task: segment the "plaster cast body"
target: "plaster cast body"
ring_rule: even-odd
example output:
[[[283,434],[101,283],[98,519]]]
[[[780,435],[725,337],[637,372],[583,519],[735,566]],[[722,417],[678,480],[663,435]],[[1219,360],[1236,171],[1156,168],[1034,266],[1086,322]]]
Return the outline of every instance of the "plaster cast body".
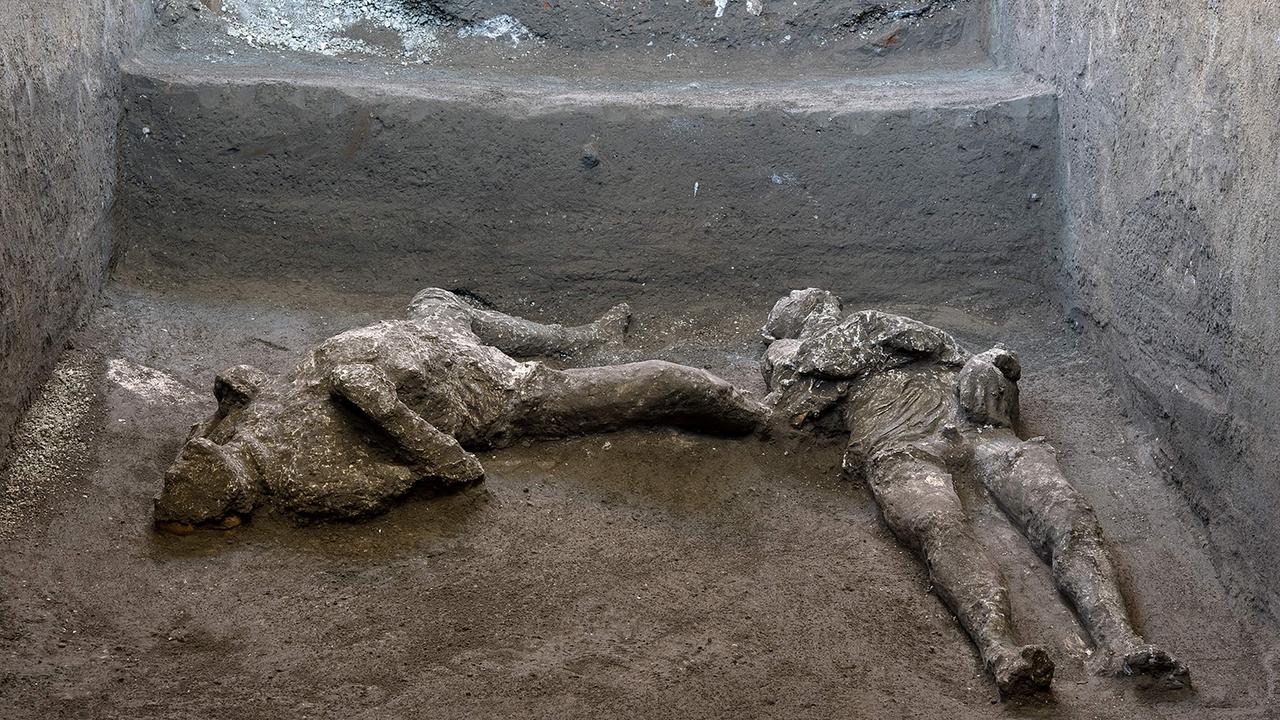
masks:
[[[406,320],[389,321],[345,332],[320,343],[284,378],[271,378],[250,366],[236,366],[220,374],[214,383],[219,409],[196,427],[168,472],[155,508],[156,521],[181,528],[204,522],[233,523],[264,502],[301,517],[358,518],[374,514],[421,482],[451,489],[480,481],[485,472],[470,450],[501,446],[518,437],[555,437],[659,423],[710,432],[745,433],[759,426],[766,409],[704,370],[658,361],[558,371],[538,361],[522,362],[508,355],[563,355],[623,337],[630,309],[620,304],[595,323],[578,327],[549,326],[477,308],[449,292],[430,288],[414,297]]]
[[[1013,353],[1001,346],[973,356],[947,333],[912,319],[871,310],[842,316],[839,299],[823,290],[796,290],[776,304],[762,332],[769,346],[764,359],[764,375],[771,392],[766,402],[791,425],[849,433],[844,472],[866,479],[888,525],[925,562],[935,589],[973,639],[986,666],[1005,696],[1047,690],[1055,667],[1043,647],[1018,643],[1012,626],[1008,593],[999,572],[977,541],[954,487],[952,473],[969,468],[1050,566],[1059,589],[1071,601],[1102,656],[1102,666],[1121,673],[1151,676],[1168,687],[1183,687],[1190,681],[1185,666],[1166,652],[1145,642],[1132,626],[1094,512],[1057,466],[1054,449],[1041,437],[1023,441],[1017,434],[1019,361]]]

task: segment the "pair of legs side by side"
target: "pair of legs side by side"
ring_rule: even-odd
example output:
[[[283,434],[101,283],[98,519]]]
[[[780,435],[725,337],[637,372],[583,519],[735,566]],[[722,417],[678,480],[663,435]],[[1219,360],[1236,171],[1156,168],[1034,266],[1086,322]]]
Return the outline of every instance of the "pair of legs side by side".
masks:
[[[1075,609],[1101,656],[1097,664],[1123,674],[1143,675],[1166,687],[1186,686],[1190,680],[1185,667],[1168,653],[1143,641],[1131,622],[1094,512],[1058,467],[1053,448],[1041,439],[1022,440],[1016,433],[1021,365],[1015,353],[999,346],[975,356],[943,330],[904,316],[871,310],[846,313],[839,298],[825,289],[795,290],[775,303],[760,333],[768,347],[761,364],[776,422],[796,427],[849,433],[844,472],[865,479],[889,527],[925,564],[934,588],[976,644],[982,659],[1005,696],[1048,690],[1055,667],[1044,647],[1020,643],[1012,621],[1008,592],[998,570],[978,540],[955,489],[953,474],[969,469],[1051,568],[1056,584]]]
[[[1052,447],[1041,439],[1022,440],[1009,428],[968,422],[955,397],[954,373],[928,366],[892,370],[870,377],[850,394],[843,409],[851,435],[845,469],[864,476],[887,523],[899,540],[912,547],[926,566],[934,588],[976,644],[984,664],[1005,696],[1046,691],[1055,667],[1043,647],[1019,643],[1012,621],[1008,592],[998,569],[978,540],[957,493],[952,474],[967,467],[1050,567],[1057,587],[1070,602],[1101,656],[1100,665],[1122,674],[1148,676],[1166,687],[1183,687],[1190,681],[1185,667],[1168,653],[1145,642],[1132,625],[1094,511],[1061,472]]]

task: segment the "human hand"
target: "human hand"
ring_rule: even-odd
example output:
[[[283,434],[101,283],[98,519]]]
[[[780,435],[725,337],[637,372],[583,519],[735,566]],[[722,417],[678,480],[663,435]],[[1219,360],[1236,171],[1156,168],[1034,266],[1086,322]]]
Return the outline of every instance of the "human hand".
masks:
[[[965,364],[956,380],[956,389],[959,402],[964,411],[974,421],[983,424],[1009,427],[1016,422],[1018,415],[1018,387],[1016,383],[1021,375],[1021,366],[1016,354],[1001,345],[973,357]]]
[[[457,460],[441,467],[439,472],[440,478],[451,484],[468,485],[478,483],[485,479],[485,470],[474,454],[461,450],[461,457]]]

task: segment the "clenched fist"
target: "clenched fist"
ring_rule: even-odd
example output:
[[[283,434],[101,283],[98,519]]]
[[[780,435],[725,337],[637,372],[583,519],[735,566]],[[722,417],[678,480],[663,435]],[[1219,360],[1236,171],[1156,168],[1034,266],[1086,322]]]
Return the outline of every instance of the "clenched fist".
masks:
[[[1017,354],[997,344],[995,348],[974,356],[964,365],[956,380],[956,390],[960,405],[973,421],[983,424],[1010,427],[1015,423],[1018,417],[1018,390],[1017,381],[1022,373]]]

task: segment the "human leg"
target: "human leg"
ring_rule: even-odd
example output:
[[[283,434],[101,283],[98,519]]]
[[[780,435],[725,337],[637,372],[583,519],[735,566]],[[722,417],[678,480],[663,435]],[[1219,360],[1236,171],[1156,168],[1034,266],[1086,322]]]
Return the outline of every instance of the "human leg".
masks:
[[[903,543],[913,548],[925,564],[936,591],[974,641],[986,667],[993,676],[1003,696],[1021,695],[1047,690],[1053,677],[1053,664],[1043,647],[1018,644],[1014,638],[1007,590],[998,571],[977,540],[963,510],[951,478],[940,462],[921,452],[903,450],[877,456],[867,469],[867,480],[888,526]]]
[[[541,368],[517,403],[511,431],[519,435],[563,436],[646,425],[667,425],[716,434],[744,434],[760,428],[769,413],[766,408],[725,381],[704,370],[662,361],[645,361],[636,363],[567,370]]]
[[[1052,568],[1056,584],[1071,601],[1087,631],[1118,673],[1151,676],[1168,687],[1182,687],[1190,682],[1186,667],[1169,653],[1145,642],[1133,627],[1096,516],[1084,497],[1069,483],[1058,466],[1054,449],[1041,439],[1023,441],[1008,430],[998,429],[985,432],[983,441],[975,448],[975,465],[979,479]]]
[[[428,288],[417,293],[408,306],[407,314],[412,319],[442,326],[466,327],[484,343],[515,356],[526,357],[568,355],[622,338],[630,321],[631,309],[626,303],[616,305],[594,322],[579,326],[565,326],[558,324],[544,324],[480,307],[452,292],[438,288]]]
[[[566,326],[558,324],[542,324],[522,318],[484,309],[474,309],[470,311],[472,331],[483,341],[511,355],[529,357],[571,354],[622,338],[630,319],[630,307],[624,303],[614,306],[595,322],[579,326]]]

